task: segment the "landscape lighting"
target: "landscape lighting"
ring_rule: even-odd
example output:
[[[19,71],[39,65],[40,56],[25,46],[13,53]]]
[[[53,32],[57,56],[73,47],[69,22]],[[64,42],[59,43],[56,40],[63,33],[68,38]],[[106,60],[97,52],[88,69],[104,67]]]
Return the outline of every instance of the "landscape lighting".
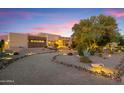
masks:
[[[8,60],[11,60],[13,58],[11,57],[4,57],[0,59]]]

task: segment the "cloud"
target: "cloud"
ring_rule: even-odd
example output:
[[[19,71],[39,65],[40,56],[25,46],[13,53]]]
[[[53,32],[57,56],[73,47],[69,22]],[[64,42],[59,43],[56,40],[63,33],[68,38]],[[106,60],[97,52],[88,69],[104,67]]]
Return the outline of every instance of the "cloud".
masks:
[[[122,11],[123,10],[113,9],[109,9],[105,11],[106,14],[116,17],[124,17],[124,10]]]
[[[8,10],[8,12],[4,11],[0,11],[0,17],[4,17],[13,18],[17,17],[16,18],[31,19],[34,17],[41,16],[47,16],[55,18],[53,17],[58,18],[65,16],[64,14],[58,13],[53,13],[39,12],[32,12],[26,11],[22,11],[16,12],[18,11],[13,12],[9,12]]]
[[[9,28],[5,26],[0,26],[0,30],[4,30],[8,30]],[[2,31],[0,31],[0,32],[1,32]]]
[[[17,17],[21,18],[30,19],[35,16],[39,16],[43,15],[43,13],[35,12],[30,12],[24,11],[22,12],[0,12],[0,17],[9,17],[9,18],[13,17]]]
[[[37,27],[31,28],[31,31],[28,31],[33,34],[37,34],[41,32],[49,33],[61,35],[66,35],[71,33],[71,28],[72,28],[74,24],[78,23],[78,21],[76,20],[72,20],[64,23],[58,24],[38,24]]]
[[[12,20],[8,21],[10,20],[0,20],[0,25],[11,24],[16,22]]]

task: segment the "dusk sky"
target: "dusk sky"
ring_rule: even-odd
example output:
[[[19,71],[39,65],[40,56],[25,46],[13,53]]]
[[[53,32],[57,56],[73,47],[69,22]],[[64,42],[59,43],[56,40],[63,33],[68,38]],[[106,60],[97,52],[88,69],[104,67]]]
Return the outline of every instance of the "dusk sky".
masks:
[[[72,29],[71,29],[74,24],[79,22],[80,19],[83,19],[88,17],[97,15],[101,14],[110,15],[116,18],[117,20],[118,26],[120,30],[121,33],[124,34],[124,9],[106,9],[108,8],[100,9],[92,8],[94,9],[81,8],[83,9],[75,8],[74,9],[72,8],[69,9],[63,8],[64,9],[60,8],[41,8],[37,9],[37,8],[30,9],[32,8],[22,9],[2,9],[1,7],[0,12],[0,35],[5,34],[9,32],[14,32],[29,33],[36,34],[41,32],[48,33],[59,34],[57,35],[67,36],[67,37],[71,35],[72,33]]]

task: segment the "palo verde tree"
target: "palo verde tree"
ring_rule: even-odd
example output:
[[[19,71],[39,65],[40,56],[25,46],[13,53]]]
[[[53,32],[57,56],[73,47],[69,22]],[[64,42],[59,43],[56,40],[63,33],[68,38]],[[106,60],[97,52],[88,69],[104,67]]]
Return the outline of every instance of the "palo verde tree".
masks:
[[[84,52],[91,53],[89,52],[95,48],[95,46],[105,46],[107,43],[116,41],[118,36],[120,35],[118,31],[118,27],[116,21],[112,16],[99,15],[97,16],[92,16],[86,19],[80,20],[80,22],[79,23],[74,25],[72,28],[73,33],[72,37],[72,41],[75,47],[78,51],[80,55],[84,55]]]

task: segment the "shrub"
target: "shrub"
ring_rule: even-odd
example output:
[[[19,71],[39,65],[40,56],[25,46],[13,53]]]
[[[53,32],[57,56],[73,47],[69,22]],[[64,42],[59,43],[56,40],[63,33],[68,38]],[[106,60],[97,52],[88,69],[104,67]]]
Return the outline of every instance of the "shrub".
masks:
[[[90,50],[90,54],[93,55],[95,54],[95,50]]]
[[[58,48],[59,45],[55,43],[54,46],[56,48]]]
[[[80,56],[80,62],[87,63],[92,63],[92,62],[89,58],[84,56]]]
[[[102,53],[99,53],[99,57],[102,57],[103,56]]]
[[[70,52],[66,55],[72,56],[74,54]]]
[[[78,53],[80,56],[84,56],[84,52],[83,54],[84,49],[81,43],[80,45],[79,45],[76,47],[78,51]]]
[[[48,46],[44,46],[44,48],[48,48]]]
[[[19,55],[19,53],[17,52],[12,53],[15,55]]]

